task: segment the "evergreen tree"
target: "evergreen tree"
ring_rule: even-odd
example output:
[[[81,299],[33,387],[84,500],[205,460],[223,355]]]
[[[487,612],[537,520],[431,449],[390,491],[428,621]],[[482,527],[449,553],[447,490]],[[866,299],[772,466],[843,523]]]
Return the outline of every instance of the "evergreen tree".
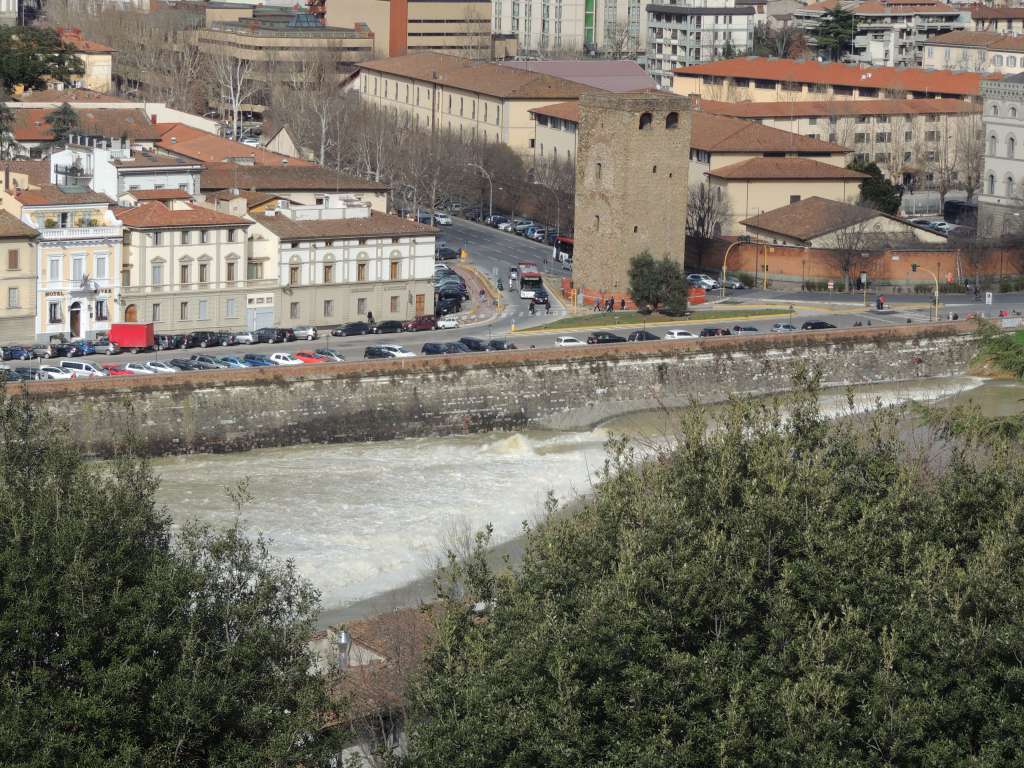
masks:
[[[0,93],[10,93],[17,85],[29,89],[43,89],[50,80],[69,84],[72,76],[84,73],[84,67],[76,51],[69,45],[63,42],[55,30],[42,27],[0,26]]]
[[[897,215],[901,205],[903,190],[902,185],[893,184],[884,175],[876,163],[854,160],[847,167],[852,170],[868,174],[869,177],[860,183],[860,203],[891,215]]]
[[[4,102],[0,101],[0,161],[11,159],[13,156],[14,143],[13,138],[13,133],[15,121],[15,116],[13,112]]]
[[[664,307],[675,312],[685,311],[687,304],[687,283],[681,268],[678,264],[666,258],[658,262],[646,249],[631,260],[629,272],[630,294],[638,306],[647,306],[653,309]]]
[[[56,142],[61,143],[66,143],[69,133],[78,125],[79,121],[78,115],[75,111],[69,104],[65,102],[58,108],[45,117],[45,121],[53,133]]]
[[[827,51],[831,60],[838,61],[842,58],[843,54],[850,50],[852,41],[856,35],[856,21],[852,13],[837,6],[824,12],[813,33],[819,51]]]

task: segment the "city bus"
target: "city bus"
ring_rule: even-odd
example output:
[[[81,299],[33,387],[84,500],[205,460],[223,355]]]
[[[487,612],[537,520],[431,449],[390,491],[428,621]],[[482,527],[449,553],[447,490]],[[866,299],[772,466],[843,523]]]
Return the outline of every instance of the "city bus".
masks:
[[[518,264],[518,274],[520,290],[520,297],[524,299],[532,299],[538,289],[542,289],[543,287],[541,272],[537,264],[522,262]]]

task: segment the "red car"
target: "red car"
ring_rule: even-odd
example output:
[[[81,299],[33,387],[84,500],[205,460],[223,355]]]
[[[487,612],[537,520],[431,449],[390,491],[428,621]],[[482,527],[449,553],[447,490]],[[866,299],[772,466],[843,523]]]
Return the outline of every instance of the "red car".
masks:
[[[403,327],[405,331],[411,331],[434,330],[436,326],[434,316],[430,315],[421,315],[412,320],[405,323]]]
[[[304,363],[322,363],[326,361],[324,357],[315,353],[307,351],[302,351],[294,353],[294,357],[300,360]]]
[[[110,364],[105,364],[101,367],[111,376],[130,376],[135,375],[133,371],[127,370],[120,365]]]

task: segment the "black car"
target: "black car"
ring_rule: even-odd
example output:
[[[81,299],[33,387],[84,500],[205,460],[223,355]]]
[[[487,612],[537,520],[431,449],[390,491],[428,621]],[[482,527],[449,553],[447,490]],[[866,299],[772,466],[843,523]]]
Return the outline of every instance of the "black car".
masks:
[[[35,380],[40,379],[39,371],[34,368],[28,367],[17,367],[13,370],[24,378],[24,380]]]
[[[439,317],[443,315],[461,312],[461,299],[457,298],[442,298],[435,301],[435,315]]]
[[[701,337],[711,337],[732,335],[729,329],[717,328],[703,328],[698,335]]]
[[[427,355],[442,355],[464,353],[469,353],[471,350],[465,345],[459,342],[450,342],[446,343],[428,343],[423,345],[422,350],[422,354]]]
[[[755,327],[751,326],[743,326],[737,325],[733,327],[733,333],[738,335],[754,333],[759,333],[759,329]]]
[[[187,334],[174,334],[170,336],[172,346],[168,347],[170,349],[182,349],[186,347]]]
[[[392,352],[384,347],[379,345],[365,347],[364,354],[364,358],[369,359],[389,359],[393,357]]]
[[[609,332],[599,331],[588,336],[587,341],[588,344],[620,343],[626,341],[625,338]]]
[[[257,343],[282,343],[289,340],[289,335],[287,329],[267,327],[259,329],[253,332],[254,337]]]
[[[545,305],[550,303],[550,297],[546,290],[538,288],[531,299],[531,303],[534,305]]]
[[[453,260],[459,258],[459,252],[448,246],[442,246],[437,248],[435,258],[438,260]]]
[[[8,382],[15,382],[31,380],[30,377],[11,369],[0,369],[0,380]]]
[[[660,339],[660,337],[655,334],[645,330],[636,330],[631,332],[627,338],[629,342],[651,341]]]
[[[438,355],[445,354],[446,344],[442,343],[424,343],[421,349],[421,354],[426,355]]]
[[[458,341],[470,350],[475,352],[480,351],[488,351],[488,343],[483,340],[471,337],[463,337]]]
[[[801,326],[801,331],[822,330],[834,329],[837,327],[830,323],[823,321],[806,321]]]
[[[372,327],[366,322],[357,321],[348,323],[338,328],[333,329],[330,333],[334,336],[343,336],[364,335],[373,331]]]
[[[173,359],[169,361],[169,365],[176,368],[182,372],[186,372],[199,370],[199,368],[191,361],[183,359]]]
[[[154,336],[154,349],[161,351],[168,350],[176,348],[174,337],[162,334]]]
[[[283,328],[279,329],[283,334],[283,341],[296,341],[296,336],[293,328]]]
[[[489,350],[496,351],[513,350],[517,348],[512,342],[494,339],[494,340],[489,341],[487,346]]]
[[[208,331],[195,331],[187,335],[185,345],[188,349],[197,347],[204,348],[221,345],[221,338],[219,333]]]
[[[218,338],[220,346],[234,346],[239,344],[236,336],[234,333],[226,332],[215,332],[215,334]]]
[[[397,333],[402,331],[404,323],[402,321],[392,320],[388,320],[377,324],[373,329],[373,333],[378,334],[382,334]]]

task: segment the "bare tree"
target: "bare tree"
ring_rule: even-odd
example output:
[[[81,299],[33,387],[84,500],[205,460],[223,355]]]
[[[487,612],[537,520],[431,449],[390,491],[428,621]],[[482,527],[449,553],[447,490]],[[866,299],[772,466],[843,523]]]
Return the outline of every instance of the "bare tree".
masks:
[[[251,102],[260,90],[260,84],[256,77],[254,62],[236,57],[225,51],[205,55],[204,63],[209,73],[210,95],[212,102],[230,115],[230,121],[233,137],[238,138],[243,107]]]
[[[721,235],[722,231],[728,224],[731,212],[728,198],[718,189],[712,189],[706,181],[689,185],[686,215],[686,225],[687,237],[698,256],[698,263],[702,264],[703,257],[712,240]]]
[[[818,246],[826,250],[826,259],[843,278],[845,291],[850,291],[852,283],[852,276],[868,271],[871,264],[878,256],[879,239],[872,226],[872,218],[836,230],[823,238]]]

